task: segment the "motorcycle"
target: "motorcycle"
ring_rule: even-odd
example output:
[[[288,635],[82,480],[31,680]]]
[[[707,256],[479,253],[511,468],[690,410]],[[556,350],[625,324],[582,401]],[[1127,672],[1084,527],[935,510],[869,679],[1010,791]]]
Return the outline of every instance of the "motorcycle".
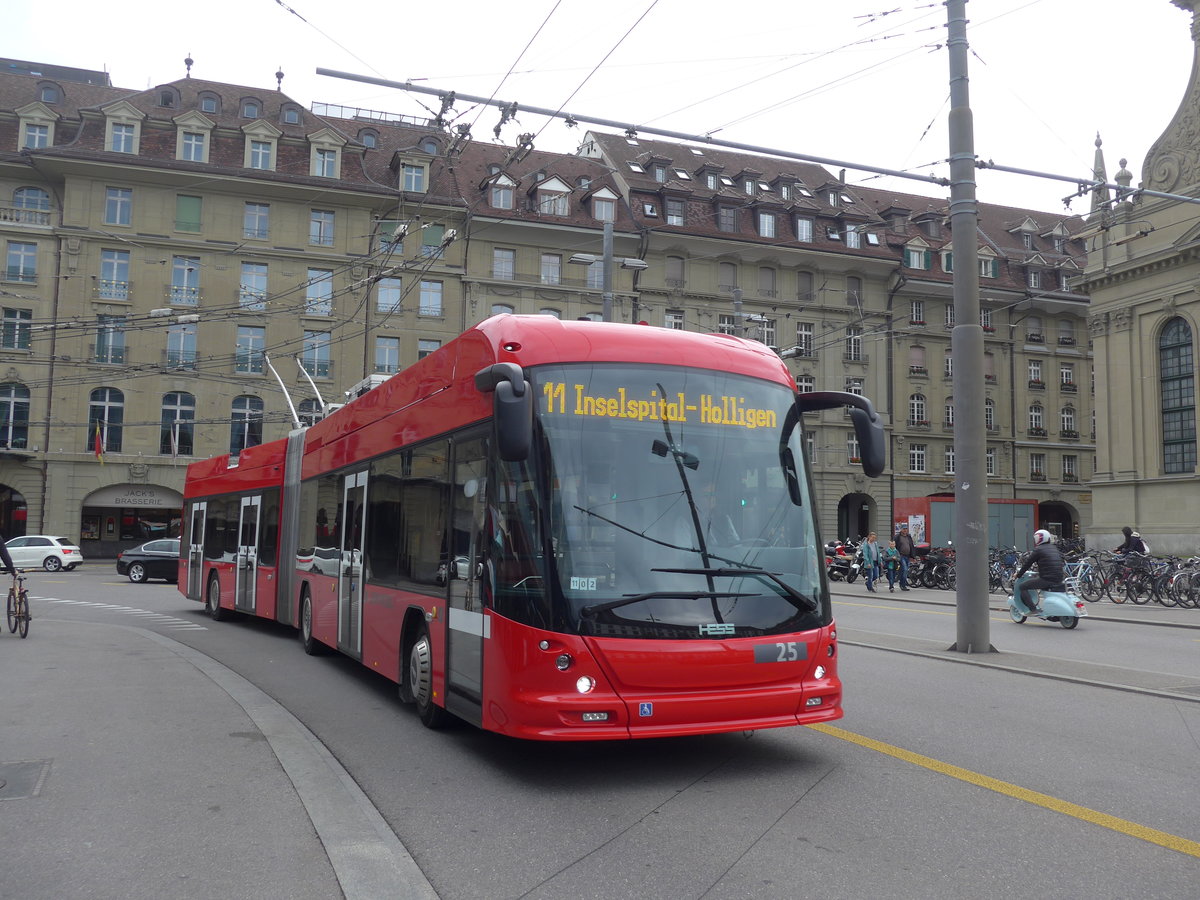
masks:
[[[1086,606],[1081,599],[1065,591],[1057,591],[1041,590],[1041,613],[1035,616],[1050,622],[1058,622],[1064,629],[1074,629],[1078,624],[1080,618],[1087,615]],[[1021,624],[1035,614],[1020,601],[1020,589],[1022,584],[1035,576],[1029,571],[1013,582],[1013,593],[1007,597],[1009,615],[1015,623]]]
[[[828,578],[832,581],[844,580],[852,584],[861,573],[861,555],[856,555],[854,545],[847,544],[840,541],[828,541],[824,547],[825,559]]]

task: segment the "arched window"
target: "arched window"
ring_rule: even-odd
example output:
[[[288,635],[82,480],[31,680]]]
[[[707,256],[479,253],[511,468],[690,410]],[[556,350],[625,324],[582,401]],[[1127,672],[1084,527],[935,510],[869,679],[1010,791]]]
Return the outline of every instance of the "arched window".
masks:
[[[1195,472],[1197,454],[1193,340],[1190,327],[1182,318],[1176,317],[1166,324],[1159,338],[1160,394],[1162,414],[1163,466],[1167,474]]]
[[[923,424],[928,425],[926,397],[920,393],[909,396],[909,425]]]
[[[377,147],[378,143],[378,134],[373,130],[365,129],[360,131],[358,137],[361,143],[368,149],[373,149]]]
[[[260,398],[243,394],[233,400],[231,410],[231,424],[230,451],[231,455],[238,455],[243,449],[261,444],[264,403]]]
[[[13,195],[13,204],[15,208],[43,211],[50,211],[50,194],[43,189],[35,187],[22,187],[14,190]]]
[[[1037,431],[1044,434],[1044,413],[1043,408],[1040,404],[1034,403],[1029,408],[1029,428],[1031,432]]]
[[[171,392],[163,396],[161,412],[160,445],[160,453],[174,457],[181,455],[192,455],[194,445],[193,436],[196,403],[193,395],[185,392]]]
[[[1060,429],[1064,432],[1076,432],[1076,413],[1074,407],[1066,406],[1061,409],[1060,414]]]
[[[25,385],[11,382],[0,385],[0,445],[8,449],[26,449],[28,445],[28,427],[30,403],[30,392]]]
[[[122,440],[124,403],[123,394],[119,389],[105,387],[96,389],[90,392],[88,430],[84,442],[84,449],[93,453],[98,444],[106,452],[120,452],[122,448]]]
[[[949,397],[946,402],[944,409],[944,424],[948,427],[953,427],[955,418],[955,407],[953,397]]]

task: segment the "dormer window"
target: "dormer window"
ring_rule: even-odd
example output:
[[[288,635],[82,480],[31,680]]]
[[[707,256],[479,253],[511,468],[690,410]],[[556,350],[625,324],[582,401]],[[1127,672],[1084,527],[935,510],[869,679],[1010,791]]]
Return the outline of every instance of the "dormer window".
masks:
[[[718,186],[718,180],[716,175],[711,173],[706,176],[706,187],[711,190],[716,190]]]
[[[368,149],[375,149],[378,145],[378,134],[370,130],[364,130],[359,133],[358,138],[361,143]]]
[[[580,176],[577,182],[578,186],[581,190],[588,190],[591,185],[591,178],[587,176]]]
[[[748,178],[744,182],[744,190],[746,194],[751,196],[755,193],[756,181]]]
[[[1033,235],[1029,233],[1023,233],[1021,236],[1024,249],[1029,250],[1033,250]]]
[[[836,191],[828,191],[828,202],[829,206],[834,207],[840,206],[840,199],[841,195]]]
[[[719,176],[719,179],[722,186],[729,187],[735,185],[731,177],[725,176]]]
[[[653,174],[654,180],[661,183],[666,181],[667,177],[667,168],[662,165],[655,165],[653,168]]]
[[[49,103],[56,103],[60,101],[62,97],[61,89],[57,85],[51,84],[44,84],[40,86],[39,94],[39,98],[42,102]]]
[[[507,176],[500,175],[490,186],[490,205],[497,209],[512,209],[514,204],[514,182]],[[493,166],[497,170],[494,174],[498,174],[499,166]]]
[[[638,163],[631,161],[628,164],[630,170],[636,173],[640,173],[640,174],[645,172],[644,168]]]
[[[261,108],[257,101],[249,100],[243,100],[241,114],[243,118],[254,119],[259,117]]]
[[[791,189],[789,185],[785,184],[780,185],[780,195],[781,199],[785,200],[789,200],[790,198]]]
[[[295,125],[300,123],[300,114],[299,110],[293,107],[287,107],[282,112],[282,119],[284,124]]]
[[[643,214],[647,217],[658,217],[658,212],[656,204],[652,202],[644,202],[642,206]],[[601,218],[598,214],[596,218]]]
[[[551,190],[538,191],[537,197],[538,211],[544,214],[565,217],[569,214],[569,201],[566,192]]]
[[[426,170],[423,165],[409,163],[402,166],[401,173],[401,187],[402,191],[421,193],[425,191],[425,182]]]
[[[173,108],[178,105],[177,97],[174,91],[170,89],[164,89],[159,92],[158,103],[159,107]]]
[[[676,178],[680,180],[690,180],[691,178],[690,174],[686,170],[677,168],[673,170],[673,172]]]
[[[210,94],[200,95],[199,102],[200,110],[205,113],[217,113],[220,107],[219,98]]]
[[[432,139],[425,139],[421,145],[421,150],[430,155],[435,155],[439,152],[440,148],[437,142]]]

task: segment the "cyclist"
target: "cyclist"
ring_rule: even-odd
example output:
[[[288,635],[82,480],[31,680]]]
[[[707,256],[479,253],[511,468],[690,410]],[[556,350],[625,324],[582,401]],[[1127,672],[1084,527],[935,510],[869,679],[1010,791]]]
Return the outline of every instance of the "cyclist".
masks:
[[[1124,543],[1114,551],[1123,555],[1132,552],[1140,553],[1144,554],[1148,553],[1148,548],[1138,532],[1132,530],[1131,526],[1124,526],[1121,531],[1125,537]]]
[[[1054,544],[1052,535],[1048,530],[1040,529],[1034,532],[1034,548],[1026,558],[1014,577],[1018,578],[1033,566],[1037,565],[1038,573],[1036,578],[1031,578],[1021,585],[1020,597],[1022,604],[1035,615],[1041,615],[1042,611],[1038,605],[1037,592],[1044,589],[1063,590],[1064,563],[1061,551]]]

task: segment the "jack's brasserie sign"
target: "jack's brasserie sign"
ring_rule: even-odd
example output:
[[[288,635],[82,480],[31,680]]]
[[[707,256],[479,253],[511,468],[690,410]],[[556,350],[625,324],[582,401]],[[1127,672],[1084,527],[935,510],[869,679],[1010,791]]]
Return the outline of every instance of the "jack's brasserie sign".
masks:
[[[127,484],[112,486],[98,490],[87,498],[85,505],[90,507],[145,508],[158,508],[177,509],[182,507],[182,495],[178,492],[168,488],[150,485],[136,485]]]

